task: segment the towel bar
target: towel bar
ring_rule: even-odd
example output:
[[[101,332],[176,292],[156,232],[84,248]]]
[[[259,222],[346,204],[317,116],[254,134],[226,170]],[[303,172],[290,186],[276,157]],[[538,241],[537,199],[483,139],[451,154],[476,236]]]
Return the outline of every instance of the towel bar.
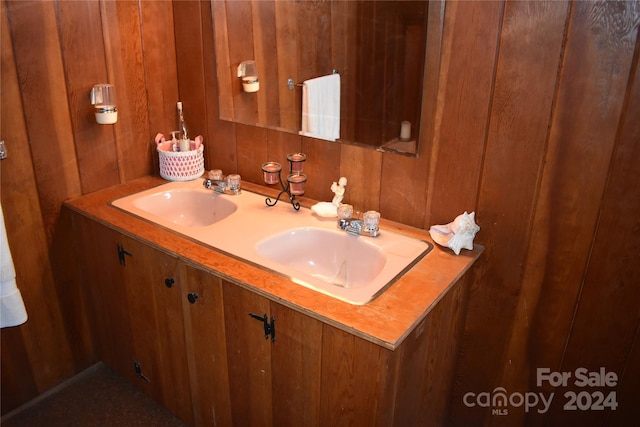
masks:
[[[289,78],[287,81],[288,88],[289,90],[293,90],[296,86],[300,87],[304,86],[304,83],[295,83],[294,79],[293,78]],[[339,71],[335,69],[333,69],[332,74],[339,74]]]

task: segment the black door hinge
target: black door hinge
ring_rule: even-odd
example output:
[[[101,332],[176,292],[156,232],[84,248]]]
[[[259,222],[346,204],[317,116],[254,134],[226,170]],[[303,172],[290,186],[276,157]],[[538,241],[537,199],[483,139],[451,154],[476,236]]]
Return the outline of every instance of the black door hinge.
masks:
[[[149,383],[151,382],[149,378],[148,378],[143,374],[142,373],[142,369],[141,365],[138,361],[134,361],[134,368],[135,374],[143,380]]]
[[[123,246],[119,244],[117,245],[118,253],[118,258],[120,265],[124,266],[126,265],[125,256],[132,256],[132,254],[125,250]]]
[[[273,316],[270,317],[270,323],[266,313],[262,316],[257,315],[253,313],[249,313],[249,316],[255,319],[263,322],[265,339],[271,337],[271,341],[274,342],[275,340],[275,320]]]

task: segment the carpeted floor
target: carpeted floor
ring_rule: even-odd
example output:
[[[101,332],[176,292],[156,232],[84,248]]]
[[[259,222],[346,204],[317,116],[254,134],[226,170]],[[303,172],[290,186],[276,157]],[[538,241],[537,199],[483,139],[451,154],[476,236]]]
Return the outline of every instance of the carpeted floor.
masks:
[[[151,427],[182,427],[187,426],[161,406],[138,390],[104,365],[100,363],[82,372],[53,390],[3,417],[0,423],[3,427],[107,427],[133,427],[138,426]]]

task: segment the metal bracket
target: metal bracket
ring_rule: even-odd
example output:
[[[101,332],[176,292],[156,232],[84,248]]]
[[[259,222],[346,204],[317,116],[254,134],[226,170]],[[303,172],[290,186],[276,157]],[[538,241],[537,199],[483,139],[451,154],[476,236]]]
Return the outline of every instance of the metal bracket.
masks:
[[[266,313],[262,316],[257,315],[253,313],[249,313],[249,316],[255,319],[263,322],[265,339],[268,339],[271,335],[271,341],[275,343],[275,320],[273,316],[270,317],[270,323]]]
[[[132,254],[125,250],[123,246],[119,244],[117,245],[118,253],[118,258],[120,265],[125,266],[126,264],[125,256],[132,256]]]

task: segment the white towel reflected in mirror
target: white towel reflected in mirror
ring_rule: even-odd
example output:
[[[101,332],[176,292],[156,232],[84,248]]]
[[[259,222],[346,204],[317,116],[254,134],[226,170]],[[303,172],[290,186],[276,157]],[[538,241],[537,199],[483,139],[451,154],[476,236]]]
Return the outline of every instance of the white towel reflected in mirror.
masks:
[[[340,74],[335,73],[333,74],[324,76],[304,81],[302,92],[302,121],[300,134],[306,136],[324,140],[335,141],[340,138]]]

